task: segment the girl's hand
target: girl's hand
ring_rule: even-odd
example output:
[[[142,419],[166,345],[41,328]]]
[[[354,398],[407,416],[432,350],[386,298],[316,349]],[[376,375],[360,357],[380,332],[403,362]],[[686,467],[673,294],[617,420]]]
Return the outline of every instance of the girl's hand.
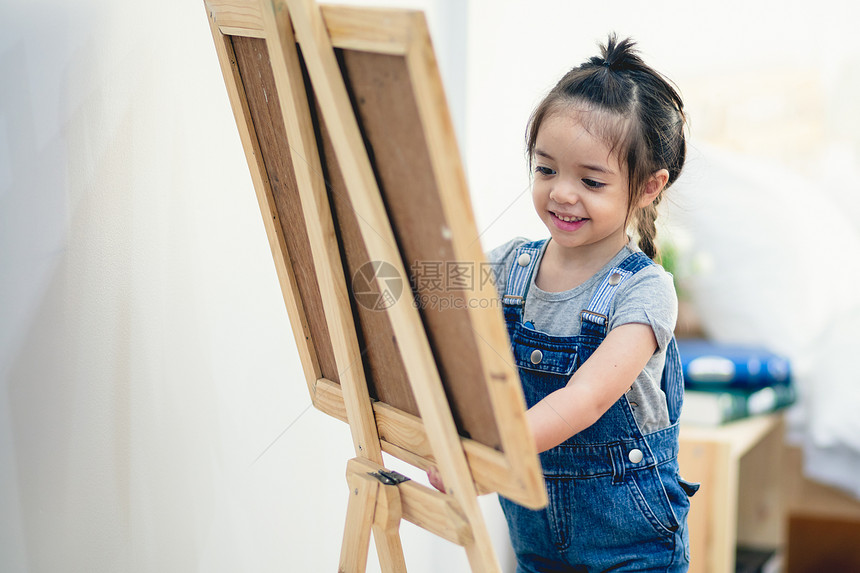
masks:
[[[437,468],[435,466],[431,466],[427,472],[427,475],[430,482],[436,489],[443,493],[446,491],[440,475]]]

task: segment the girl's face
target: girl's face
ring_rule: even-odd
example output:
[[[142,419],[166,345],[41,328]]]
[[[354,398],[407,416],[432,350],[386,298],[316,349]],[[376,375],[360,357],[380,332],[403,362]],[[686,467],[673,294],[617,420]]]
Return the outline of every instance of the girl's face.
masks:
[[[570,254],[611,258],[627,243],[626,222],[628,211],[628,179],[616,156],[604,142],[589,133],[578,120],[582,112],[561,110],[550,114],[541,122],[536,139],[533,164],[535,169],[533,187],[533,201],[537,212],[551,233],[552,241]]]

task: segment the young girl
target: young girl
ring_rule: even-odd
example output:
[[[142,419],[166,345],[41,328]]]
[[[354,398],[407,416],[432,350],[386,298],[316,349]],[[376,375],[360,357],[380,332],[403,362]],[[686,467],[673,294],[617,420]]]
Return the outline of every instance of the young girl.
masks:
[[[533,172],[533,203],[551,238],[532,243],[518,238],[490,252],[489,259],[497,268],[497,287],[503,298],[505,316],[548,489],[549,506],[536,512],[501,498],[518,562],[518,573],[542,571],[686,571],[690,562],[686,526],[689,499],[699,486],[682,481],[678,471],[678,419],[683,393],[681,369],[673,334],[678,305],[671,276],[655,263],[655,210],[665,190],[677,179],[685,160],[684,107],[676,90],[659,74],[642,62],[630,41],[610,37],[602,53],[568,72],[537,107],[527,127],[528,154]],[[626,234],[634,222],[639,245]],[[437,472],[430,471],[431,482],[441,488]]]

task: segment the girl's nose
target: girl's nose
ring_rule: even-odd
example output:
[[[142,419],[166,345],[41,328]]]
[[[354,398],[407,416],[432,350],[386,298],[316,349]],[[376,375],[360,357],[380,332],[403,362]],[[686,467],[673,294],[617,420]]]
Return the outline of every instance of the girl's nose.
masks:
[[[577,203],[579,199],[579,196],[573,186],[565,183],[558,183],[550,190],[549,198],[553,201],[558,203],[573,204]]]

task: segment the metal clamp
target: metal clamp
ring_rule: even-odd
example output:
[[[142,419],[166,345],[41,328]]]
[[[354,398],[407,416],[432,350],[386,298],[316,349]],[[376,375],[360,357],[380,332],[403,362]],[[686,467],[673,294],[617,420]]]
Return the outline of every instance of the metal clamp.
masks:
[[[368,472],[368,475],[371,475],[385,485],[399,485],[399,484],[412,479],[392,470],[381,469],[376,472]]]

